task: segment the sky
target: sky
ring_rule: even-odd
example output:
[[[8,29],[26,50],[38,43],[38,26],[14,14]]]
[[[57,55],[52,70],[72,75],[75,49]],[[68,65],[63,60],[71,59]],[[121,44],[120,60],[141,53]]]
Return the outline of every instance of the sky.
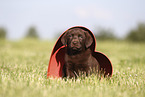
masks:
[[[123,37],[132,29],[136,27],[138,23],[143,22],[145,23],[145,0],[0,0],[0,27],[2,27],[6,28],[7,32],[7,38],[11,40],[19,39],[23,38],[30,27],[32,26],[36,27],[36,29],[41,39],[53,39],[58,33],[62,33],[69,28],[75,26],[82,26],[86,27],[92,31],[93,32],[95,32],[99,28],[112,29],[114,33],[117,37]]]

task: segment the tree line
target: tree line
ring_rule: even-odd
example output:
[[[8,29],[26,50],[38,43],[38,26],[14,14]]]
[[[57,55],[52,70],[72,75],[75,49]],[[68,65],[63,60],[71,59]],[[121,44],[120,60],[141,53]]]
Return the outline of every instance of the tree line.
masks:
[[[34,38],[39,39],[39,36],[37,31],[35,27],[33,26],[31,27],[30,27],[26,33],[27,34],[23,37],[26,38]],[[0,27],[0,39],[6,39],[7,33],[6,29],[4,27]]]
[[[145,42],[145,23],[139,23],[136,28],[131,29],[128,33],[124,39],[125,40],[136,42]],[[114,34],[113,30],[109,29],[100,28],[99,30],[95,31],[94,32],[95,36],[97,40],[116,40],[118,39]],[[40,38],[38,33],[35,27],[34,28],[33,26],[29,28],[26,33],[25,38],[33,38],[38,39]],[[6,39],[7,32],[5,28],[1,27],[0,28],[0,39]]]

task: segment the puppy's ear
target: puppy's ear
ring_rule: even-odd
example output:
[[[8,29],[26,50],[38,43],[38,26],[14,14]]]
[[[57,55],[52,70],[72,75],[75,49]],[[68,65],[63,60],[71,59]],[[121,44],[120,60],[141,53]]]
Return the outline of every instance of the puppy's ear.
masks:
[[[63,45],[66,45],[67,43],[67,39],[66,38],[67,32],[65,32],[61,38],[61,41]]]
[[[92,42],[93,44],[93,39],[91,35],[90,35],[88,31],[85,32],[86,36],[86,38],[85,45],[87,49],[89,46],[91,46]]]

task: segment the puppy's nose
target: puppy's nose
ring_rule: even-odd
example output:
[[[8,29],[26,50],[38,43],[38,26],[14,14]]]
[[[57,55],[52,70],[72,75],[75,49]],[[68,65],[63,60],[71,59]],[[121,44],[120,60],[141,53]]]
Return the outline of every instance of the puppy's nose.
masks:
[[[77,41],[73,41],[73,44],[77,44],[79,42]]]
[[[79,41],[78,42],[78,37],[74,36],[74,37],[73,41],[72,41],[74,45],[78,43]]]

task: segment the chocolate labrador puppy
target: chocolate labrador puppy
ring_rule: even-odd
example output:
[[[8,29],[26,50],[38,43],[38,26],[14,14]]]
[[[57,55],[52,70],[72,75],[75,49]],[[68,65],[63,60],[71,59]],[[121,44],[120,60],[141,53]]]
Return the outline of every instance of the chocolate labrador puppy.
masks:
[[[97,60],[92,56],[92,52],[89,47],[90,47],[93,42],[93,40],[91,36],[88,31],[86,31],[80,28],[74,28],[70,29],[62,36],[61,41],[64,45],[66,45],[65,59],[64,72],[64,76],[67,77],[71,78],[75,78],[79,76],[81,75],[79,74],[83,74],[87,75],[93,72],[98,72],[99,68],[99,64]]]

